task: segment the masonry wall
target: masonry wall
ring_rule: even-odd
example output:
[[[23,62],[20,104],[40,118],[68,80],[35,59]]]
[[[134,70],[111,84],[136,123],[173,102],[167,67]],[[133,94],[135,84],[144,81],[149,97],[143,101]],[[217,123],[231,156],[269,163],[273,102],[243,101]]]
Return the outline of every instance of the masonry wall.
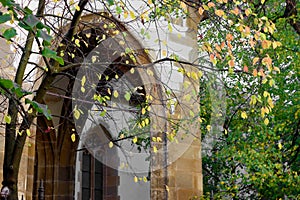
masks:
[[[23,196],[24,200],[27,199],[31,199],[31,195],[33,180],[33,175],[34,153],[34,139],[28,138],[24,149],[23,154],[21,161],[18,184],[19,192],[19,199]],[[15,54],[11,51],[11,47],[5,40],[1,38],[0,41],[0,74],[1,78],[13,79],[14,77],[15,69],[13,65],[13,61]],[[0,120],[3,124],[0,128],[0,183],[2,183],[3,177],[3,161],[4,157],[5,139],[4,114],[6,111],[8,101],[2,102],[4,98],[0,95],[1,107],[0,116]],[[1,24],[0,29],[4,30],[9,26]],[[32,128],[31,133],[33,133],[36,131]]]

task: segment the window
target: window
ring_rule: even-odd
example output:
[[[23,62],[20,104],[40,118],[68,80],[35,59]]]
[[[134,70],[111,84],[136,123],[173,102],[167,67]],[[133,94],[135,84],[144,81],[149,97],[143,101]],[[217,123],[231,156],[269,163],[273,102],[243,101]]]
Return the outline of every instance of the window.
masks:
[[[82,163],[82,200],[99,200],[103,199],[103,164],[96,159],[89,153],[86,151],[87,152],[83,152]]]

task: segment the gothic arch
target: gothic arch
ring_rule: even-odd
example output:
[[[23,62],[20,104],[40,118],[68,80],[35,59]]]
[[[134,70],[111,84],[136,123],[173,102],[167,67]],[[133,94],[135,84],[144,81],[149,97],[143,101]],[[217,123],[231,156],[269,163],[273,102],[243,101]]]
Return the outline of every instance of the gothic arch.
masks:
[[[44,100],[51,110],[54,118],[50,121],[41,116],[37,120],[36,148],[34,182],[34,188],[33,195],[36,200],[39,180],[44,180],[46,199],[65,200],[74,199],[75,189],[75,177],[76,159],[79,141],[77,135],[74,143],[70,138],[76,128],[73,119],[73,112],[71,95],[74,85],[74,83],[79,67],[76,67],[66,71],[67,76],[63,75],[58,75]],[[97,38],[102,37],[115,37],[116,31],[128,33],[125,26],[120,23],[112,17],[105,13],[99,13],[82,17],[82,21],[78,28],[76,38],[82,39],[78,46],[70,45],[68,48],[69,53],[65,53],[64,59],[66,63],[81,63],[86,56],[99,44]],[[136,69],[132,75],[137,81],[132,84],[141,83],[142,88],[137,92],[136,96],[132,95],[131,103],[139,103],[146,100],[144,98],[147,93],[157,97],[156,102],[161,98],[161,86],[154,84],[157,81],[155,76],[148,76],[141,67]],[[117,64],[112,64],[107,69],[103,71],[104,76],[99,81],[97,92],[102,93],[107,93],[107,89],[108,84],[116,75],[120,77],[129,71],[134,63],[127,64],[125,60],[129,60],[128,56],[118,56],[115,60]],[[110,176],[115,179],[112,185],[105,183],[103,195],[103,199],[119,199],[116,192],[119,183],[116,173],[108,167],[105,167],[106,176]],[[125,43],[136,49],[136,63],[141,66],[146,63],[150,63],[150,59],[141,46],[130,33]],[[101,52],[101,56],[108,57],[114,53],[109,49],[105,49],[105,51]],[[114,28],[109,31],[105,28],[105,24],[108,25],[114,24]],[[113,50],[123,51],[125,47],[115,46]],[[157,103],[156,112],[164,112]],[[153,119],[154,123],[160,119]],[[155,72],[153,67],[149,67]]]

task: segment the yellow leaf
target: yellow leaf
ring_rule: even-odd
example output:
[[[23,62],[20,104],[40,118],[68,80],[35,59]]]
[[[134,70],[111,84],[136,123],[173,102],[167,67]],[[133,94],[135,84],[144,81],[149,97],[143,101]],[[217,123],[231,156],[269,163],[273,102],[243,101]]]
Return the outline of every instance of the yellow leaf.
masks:
[[[114,90],[113,95],[115,98],[118,98],[119,94],[117,90]]]
[[[269,92],[265,91],[264,90],[263,95],[265,97],[267,97],[271,94]]]
[[[79,11],[80,11],[80,6],[79,8],[78,4],[76,4],[75,7],[76,10]]]
[[[157,137],[157,142],[162,142],[162,138],[161,137]]]
[[[256,96],[254,95],[251,96],[250,105],[255,105],[257,101]]]
[[[228,133],[227,129],[225,129],[224,132],[225,135],[229,134]]]
[[[30,137],[31,133],[29,129],[26,129],[26,133],[28,137]]]
[[[7,124],[10,124],[11,122],[11,117],[9,115],[5,115],[4,120]]]
[[[272,87],[275,83],[274,79],[270,79],[269,81],[269,85]]]
[[[144,182],[147,182],[148,181],[146,176],[144,176],[143,179]]]
[[[270,124],[269,123],[269,119],[267,118],[265,118],[264,123],[266,125]]]
[[[162,56],[167,56],[167,51],[166,50],[162,50]]]
[[[74,114],[75,119],[79,119],[80,115],[80,113],[78,109],[76,107],[74,110],[73,116]]]
[[[272,99],[269,97],[267,101],[270,107],[270,108],[274,108],[274,105]]]
[[[283,146],[282,145],[279,141],[278,146],[280,151],[281,150]]]
[[[265,107],[262,107],[261,110],[261,117],[264,118],[266,112]]]
[[[80,40],[79,39],[75,39],[75,42],[76,46],[80,47]]]
[[[86,81],[86,76],[84,75],[81,80],[81,85],[84,86]]]
[[[200,79],[203,75],[203,72],[201,71],[198,72],[198,76]]]
[[[271,46],[272,42],[268,40],[263,40],[261,46],[262,44],[262,47],[263,49],[267,49]]]
[[[275,41],[272,43],[273,49],[275,49],[283,44],[280,43],[282,42]]]
[[[244,110],[241,114],[241,116],[244,120],[245,119],[247,118],[247,114]]]
[[[126,19],[128,16],[128,11],[124,11],[124,18]]]
[[[150,122],[149,118],[146,118],[145,120],[145,124],[148,125]]]
[[[278,67],[274,67],[273,70],[279,72],[280,74],[280,69]]]
[[[209,10],[209,7],[206,5],[202,5],[202,6],[204,9],[205,10]]]
[[[23,130],[20,132],[18,129],[17,132],[21,137],[23,133],[25,131]]]
[[[198,77],[197,73],[193,71],[192,73],[191,71],[191,78],[195,80],[199,79],[198,78]]]
[[[168,191],[168,194],[170,190],[168,186],[168,185],[165,185],[167,193]]]
[[[250,8],[246,9],[245,12],[246,16],[249,16],[252,12]]]
[[[259,57],[255,57],[253,60],[253,65],[254,65],[258,62],[260,58]]]
[[[265,0],[261,0],[261,4],[264,4]]]
[[[133,11],[131,9],[130,13],[130,17],[133,19],[137,18],[136,17]]]
[[[97,56],[92,56],[92,63],[95,63],[97,59]]]
[[[138,181],[138,177],[136,176],[134,176],[134,182],[137,183]]]
[[[153,152],[156,153],[158,152],[156,151],[158,151],[156,146],[153,146]]]
[[[72,143],[73,142],[75,142],[76,138],[75,134],[73,133],[71,136]]]
[[[132,141],[135,145],[136,144],[138,140],[137,136],[135,136]]]
[[[153,70],[147,69],[147,73],[149,76],[153,76],[155,74],[151,71]]]
[[[210,131],[211,129],[211,125],[207,125],[206,127],[207,131]]]
[[[111,148],[114,146],[114,145],[112,141],[110,141],[108,145],[110,149]]]
[[[135,68],[131,68],[130,71],[131,74],[133,74],[135,70],[133,69]]]
[[[146,112],[146,109],[144,108],[142,108],[141,113],[143,116]]]
[[[85,92],[85,88],[83,87],[81,87],[81,92],[84,93]]]

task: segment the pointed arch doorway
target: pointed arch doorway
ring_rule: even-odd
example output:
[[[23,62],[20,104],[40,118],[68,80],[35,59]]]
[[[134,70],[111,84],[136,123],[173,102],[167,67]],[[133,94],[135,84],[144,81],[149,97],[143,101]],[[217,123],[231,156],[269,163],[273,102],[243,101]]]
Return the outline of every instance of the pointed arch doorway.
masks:
[[[78,68],[74,68],[67,71],[62,75],[57,75],[56,79],[49,91],[44,100],[52,112],[53,118],[50,122],[43,117],[38,117],[37,122],[38,126],[36,140],[36,149],[34,183],[33,197],[37,200],[37,190],[39,181],[44,179],[45,187],[45,200],[92,199],[120,199],[120,194],[128,192],[128,179],[132,182],[133,175],[118,173],[118,170],[105,165],[97,159],[93,153],[87,148],[79,143],[79,138],[77,134],[74,142],[70,139],[76,132],[77,127],[85,127],[86,120],[75,126],[73,117],[75,112],[72,106],[72,99],[71,95],[78,70]],[[92,16],[87,24],[83,23],[77,36],[85,41],[88,41],[89,45],[85,46],[84,42],[79,45],[83,48],[71,47],[69,50],[70,54],[66,54],[64,59],[71,63],[80,63],[89,52],[99,44],[96,38],[110,33],[103,29],[103,24],[115,23],[117,28],[124,32],[124,27],[112,19],[106,18],[96,17],[97,24]],[[102,78],[98,78],[97,91],[101,96],[111,96],[114,90],[111,86],[117,82],[116,77],[121,77],[133,67],[126,62],[128,58],[117,57],[114,63],[102,71]],[[138,83],[144,83],[137,69],[131,76],[126,85],[138,89],[133,92],[129,100],[129,106],[134,107],[145,102],[146,90],[143,85],[135,85]],[[142,187],[141,194],[145,195],[145,199],[150,198],[150,183],[145,183]],[[145,53],[139,55],[138,62],[144,63],[149,61]],[[102,56],[115,54],[105,47]],[[112,162],[119,163],[118,158]],[[104,132],[98,131],[102,137]],[[83,113],[83,118],[87,117]],[[91,28],[97,26],[98,28]]]

